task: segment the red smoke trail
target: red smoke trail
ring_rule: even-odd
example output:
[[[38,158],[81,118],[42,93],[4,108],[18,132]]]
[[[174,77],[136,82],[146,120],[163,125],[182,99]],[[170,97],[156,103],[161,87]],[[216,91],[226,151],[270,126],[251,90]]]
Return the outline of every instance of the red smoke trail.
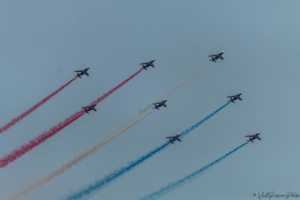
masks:
[[[13,126],[13,125],[21,120],[31,113],[39,107],[50,99],[66,87],[74,81],[77,77],[75,77],[55,91],[48,96],[43,99],[35,105],[30,108],[26,111],[17,117],[13,119],[8,123],[7,124],[0,128],[0,133],[1,133],[7,130]]]
[[[128,78],[122,82],[112,89],[106,93],[104,94],[96,100],[89,105],[99,104],[97,103],[99,103],[110,95],[118,89],[124,85],[129,81],[140,73],[143,69],[141,69],[139,70]]]
[[[79,111],[68,118],[62,122],[61,122],[57,125],[53,127],[49,130],[40,135],[34,139],[23,145],[19,148],[15,150],[9,154],[5,155],[4,157],[0,159],[0,168],[2,168],[6,166],[10,163],[14,161],[26,153],[34,148],[40,144],[44,142],[49,138],[53,136],[61,130],[76,120],[84,114],[82,111]]]
[[[10,163],[14,161],[40,144],[44,142],[48,139],[53,136],[67,126],[79,118],[84,114],[84,110],[81,110],[71,116],[62,122],[61,122],[57,125],[53,127],[49,130],[30,141],[19,148],[8,154],[2,158],[0,160],[0,168],[2,168],[6,166]],[[121,87],[137,75],[143,70],[141,69],[135,73],[125,80],[109,91],[108,92],[104,94],[95,101],[90,104],[91,105],[98,103],[99,103],[104,99]]]

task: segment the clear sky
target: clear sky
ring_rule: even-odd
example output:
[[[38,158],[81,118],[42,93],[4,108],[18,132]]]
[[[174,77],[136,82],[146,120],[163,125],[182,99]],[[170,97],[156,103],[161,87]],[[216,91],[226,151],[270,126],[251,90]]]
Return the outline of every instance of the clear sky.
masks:
[[[94,100],[139,69],[138,63],[154,59],[156,67],[143,72],[96,107],[98,111],[85,115],[56,135],[21,158],[0,170],[0,198],[47,174],[67,161],[107,138],[106,134],[117,127],[140,110],[201,67],[208,63],[208,55],[224,51],[225,60],[212,63],[196,77],[167,97],[167,108],[156,111],[124,134],[66,172],[19,199],[26,200],[40,199],[47,200],[58,199],[65,195],[78,190],[164,143],[166,137],[183,131],[209,114],[226,102],[226,96],[242,92],[243,101],[230,105],[184,138],[182,142],[174,144],[100,191],[94,193],[89,199],[137,199],[198,169],[244,143],[245,135],[260,131],[262,140],[247,145],[184,186],[163,197],[171,200],[188,199],[258,199],[252,194],[260,191],[284,194],[289,191],[300,193],[299,184],[300,173],[299,166],[300,137],[299,104],[300,7],[300,2],[296,0],[282,1],[275,0],[233,1],[122,0],[14,1],[0,1],[0,58],[1,74],[0,85],[1,93],[0,126],[5,124],[74,77],[73,71],[89,66],[90,76],[78,79],[51,100],[6,132],[0,135],[0,153],[1,157],[55,125]]]

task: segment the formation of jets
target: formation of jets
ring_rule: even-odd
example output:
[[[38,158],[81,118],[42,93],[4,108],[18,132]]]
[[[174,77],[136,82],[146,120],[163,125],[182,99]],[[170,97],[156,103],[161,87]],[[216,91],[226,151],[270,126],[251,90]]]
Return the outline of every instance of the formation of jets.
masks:
[[[96,112],[97,110],[96,111],[95,106],[98,104],[94,104],[94,105],[83,107],[82,108],[84,109],[85,113],[89,114],[89,110],[90,111],[92,110]]]
[[[211,56],[211,60],[210,61],[216,62],[216,60],[220,58],[221,60],[225,60],[224,59],[222,56],[224,52],[225,51],[223,51],[219,53],[214,55],[209,55],[210,58]]]
[[[241,99],[242,92],[239,93],[235,95],[227,96],[229,99],[228,103],[229,102],[235,103],[236,100],[238,100],[242,101],[242,97]],[[211,55],[208,56],[212,59],[208,61],[211,61],[216,62],[217,59],[225,60],[224,59],[222,55],[224,54],[224,51],[221,52],[217,54]],[[159,110],[160,107],[167,107],[166,103],[167,101],[167,99],[163,99],[165,100],[151,104],[155,107],[152,108],[155,109]],[[142,67],[141,69],[147,70],[148,67],[155,67],[153,63],[154,63],[155,60],[150,60],[150,61],[142,63],[139,64],[143,66]],[[173,136],[166,137],[166,139],[169,139],[169,142],[173,144],[174,144],[174,141],[178,141],[181,142],[180,135],[180,133],[177,134]],[[89,68],[86,68],[82,70],[79,70],[73,71],[77,73],[77,77],[81,78],[82,75],[86,75],[89,76],[88,72]],[[249,138],[250,139],[246,141],[252,142],[256,139],[261,140],[261,138],[259,136],[260,133],[258,131],[256,134],[252,135],[248,135],[244,136]],[[82,107],[87,114],[89,114],[89,111],[97,111],[95,108],[96,104],[93,105],[84,107]]]
[[[228,102],[230,102],[234,103],[235,100],[239,100],[242,101],[241,97],[239,97],[243,94],[241,92],[235,95],[229,96],[226,97],[230,99]],[[253,141],[256,139],[261,140],[261,138],[259,136],[260,133],[258,132],[255,134],[251,135],[247,135],[244,137],[249,137],[249,141],[248,139],[247,141],[254,143]],[[180,137],[180,133],[177,134],[173,136],[166,137],[166,139],[169,139],[169,142],[173,144],[174,144],[174,140],[175,142],[176,140],[180,142],[181,142],[181,139],[178,137]],[[166,103],[163,101],[161,102],[160,102],[153,104],[153,105],[161,107],[163,103]],[[157,109],[159,108],[154,107]]]
[[[163,107],[161,106],[167,107],[166,103],[167,101],[167,99],[162,100],[164,101],[153,103],[154,107],[152,108],[155,109],[159,110],[159,107]]]
[[[81,78],[82,75],[90,76],[89,75],[87,71],[90,69],[88,68],[86,68],[82,70],[77,70],[73,72],[77,72],[77,75],[76,76],[80,78]]]

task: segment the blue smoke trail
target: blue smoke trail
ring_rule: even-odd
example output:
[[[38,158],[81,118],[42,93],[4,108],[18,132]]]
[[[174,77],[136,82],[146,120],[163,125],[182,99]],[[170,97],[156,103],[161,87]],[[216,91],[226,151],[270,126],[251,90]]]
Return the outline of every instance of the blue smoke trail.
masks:
[[[192,131],[200,125],[216,114],[230,104],[230,102],[228,102],[213,112],[205,118],[200,121],[184,131],[184,132],[181,133],[180,136],[183,137]]]
[[[140,164],[147,159],[151,157],[166,147],[171,143],[167,142],[162,145],[144,155],[137,160],[129,163],[126,167],[123,167],[119,169],[114,171],[100,180],[95,182],[96,183],[91,184],[85,188],[78,192],[74,194],[69,195],[69,197],[67,197],[67,200],[71,200],[83,198],[84,196],[88,195],[94,191],[94,190],[98,190],[105,186],[107,184],[114,180],[125,173],[126,172],[130,171],[131,169]]]
[[[84,188],[80,191],[69,195],[66,199],[69,200],[79,199],[84,197],[87,195],[91,194],[93,191],[101,189],[106,185],[113,181],[125,173],[128,172],[143,162],[157,153],[164,149],[170,144],[169,142],[165,142],[165,143],[144,155],[135,161],[130,162],[127,166],[123,167],[112,172],[111,173],[100,180],[98,180],[92,184],[91,184],[85,188]],[[189,133],[217,113],[227,106],[231,102],[228,102],[222,106],[209,115],[205,118],[189,128],[182,132],[181,136],[187,135]]]
[[[170,183],[164,187],[142,198],[140,198],[140,200],[144,200],[155,199],[159,198],[168,193],[178,188],[183,185],[187,182],[192,180],[192,179],[197,177],[200,174],[211,167],[227,157],[228,156],[235,152],[247,144],[249,143],[247,142],[245,142],[245,143],[236,148],[219,158],[205,166],[186,176],[179,180],[172,183]]]

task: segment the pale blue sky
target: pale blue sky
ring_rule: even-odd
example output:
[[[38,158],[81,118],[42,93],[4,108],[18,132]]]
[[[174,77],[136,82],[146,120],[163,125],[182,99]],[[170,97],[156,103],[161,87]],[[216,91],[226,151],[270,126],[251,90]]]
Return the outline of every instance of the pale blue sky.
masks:
[[[243,101],[230,105],[183,139],[182,143],[174,144],[89,198],[93,200],[100,199],[136,199],[186,175],[207,164],[245,142],[244,136],[260,130],[262,141],[248,145],[184,186],[167,195],[162,199],[255,199],[252,194],[258,191],[274,191],[278,193],[299,192],[300,175],[298,154],[300,150],[299,95],[300,15],[300,2],[296,0],[282,1],[275,0],[257,1],[193,1],[159,0],[143,1],[139,0],[41,1],[0,1],[0,53],[1,77],[0,81],[1,101],[0,124],[5,124],[71,79],[75,70],[90,66],[90,76],[78,80],[22,121],[0,136],[0,156],[7,154],[69,116],[101,95],[138,70],[140,62],[155,59],[156,68],[144,71],[125,86],[97,106],[98,112],[85,115],[40,146],[0,171],[0,198],[43,176],[104,139],[104,135],[135,114],[142,108],[207,63],[209,54],[225,51],[225,60],[213,63],[192,80],[168,97],[168,108],[157,111],[123,135],[65,173],[19,199],[25,200],[40,199],[46,200],[56,199],[72,191],[76,191],[142,155],[165,142],[164,137],[184,130],[200,120],[225,103],[227,95],[243,92]]]

